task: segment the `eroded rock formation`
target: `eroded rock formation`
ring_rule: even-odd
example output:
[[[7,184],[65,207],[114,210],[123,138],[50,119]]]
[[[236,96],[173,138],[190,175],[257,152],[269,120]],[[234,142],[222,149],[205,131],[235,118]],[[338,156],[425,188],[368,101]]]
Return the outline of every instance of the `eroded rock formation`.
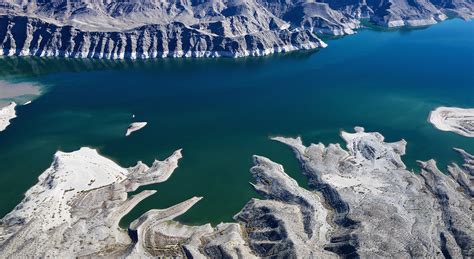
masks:
[[[444,174],[437,168],[434,160],[420,162],[421,174],[407,170],[401,158],[405,151],[406,141],[386,143],[380,133],[367,133],[359,126],[354,133],[341,132],[347,144],[346,149],[337,144],[304,146],[300,138],[273,138],[292,147],[301,165],[302,173],[308,178],[308,189],[303,188],[285,172],[282,166],[265,157],[253,156],[254,165],[250,170],[255,180],[252,185],[263,199],[251,199],[235,217],[236,223],[222,223],[213,228],[210,224],[199,226],[187,226],[173,220],[194,205],[201,198],[195,197],[167,209],[149,211],[131,223],[127,232],[118,226],[119,219],[141,200],[154,192],[146,191],[127,198],[127,193],[143,185],[165,181],[174,170],[181,155],[178,151],[164,161],[155,161],[151,167],[139,162],[135,167],[124,169],[88,148],[70,153],[57,152],[53,165],[39,177],[39,182],[26,193],[25,198],[14,210],[2,219],[0,227],[0,249],[5,257],[24,255],[74,257],[80,256],[167,257],[218,258],[252,258],[256,257],[307,258],[320,257],[325,258],[354,256],[367,257],[425,257],[468,258],[474,256],[472,210],[474,166],[474,157],[463,150],[455,150],[466,160],[462,166],[454,164],[448,167],[448,174]]]
[[[63,257],[118,255],[126,254],[130,248],[132,242],[127,232],[118,226],[119,220],[139,202],[156,191],[144,191],[132,197],[127,197],[127,192],[135,190],[142,185],[162,182],[167,180],[176,167],[181,155],[180,151],[176,151],[173,155],[164,161],[156,161],[149,167],[140,162],[134,167],[126,169],[120,167],[110,160],[99,155],[94,149],[83,148],[78,151],[71,153],[57,152],[53,162],[47,170],[39,176],[37,184],[28,190],[23,201],[10,213],[3,218],[0,227],[0,248],[2,256],[9,257],[20,257],[26,255],[42,257]]]
[[[313,190],[322,194],[334,213],[332,221],[336,227],[326,248],[340,255],[358,255],[362,257],[440,257],[449,255],[453,257],[472,256],[474,243],[472,239],[474,234],[472,224],[472,195],[459,183],[453,181],[454,177],[462,179],[473,179],[472,170],[461,170],[456,164],[449,168],[450,175],[444,175],[436,167],[434,161],[423,163],[422,173],[418,175],[406,169],[400,157],[405,153],[406,142],[385,143],[382,135],[378,133],[367,133],[361,128],[356,128],[356,133],[342,132],[342,136],[347,143],[347,151],[338,145],[325,146],[321,144],[304,146],[300,138],[274,138],[292,147],[298,158]],[[454,230],[452,226],[454,220],[462,231]],[[472,186],[472,182],[463,181],[466,186]],[[437,189],[440,184],[445,191]]]
[[[429,25],[446,19],[448,15],[471,19],[474,12],[473,2],[469,0],[450,0],[446,1],[428,0],[389,0],[369,1],[365,0],[275,1],[262,0],[164,1],[153,0],[141,1],[69,1],[65,0],[43,1],[24,1],[2,0],[0,4],[0,55],[24,55],[102,58],[107,59],[174,57],[213,57],[226,56],[231,57],[254,56],[303,49],[311,49],[327,46],[315,34],[320,33],[335,35],[352,34],[360,25],[359,19],[365,18],[376,24],[388,27]]]

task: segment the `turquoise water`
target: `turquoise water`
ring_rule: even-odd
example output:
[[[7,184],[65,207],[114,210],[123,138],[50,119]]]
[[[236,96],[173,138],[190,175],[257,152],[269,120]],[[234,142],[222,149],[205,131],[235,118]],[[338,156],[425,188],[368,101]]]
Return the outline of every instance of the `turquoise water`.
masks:
[[[300,52],[255,58],[231,59],[176,59],[148,61],[114,61],[26,58],[0,58],[0,79],[33,82],[45,86],[46,92],[31,104],[17,108],[18,117],[7,130],[0,134],[0,181],[1,185],[0,216],[6,215],[21,200],[25,191],[37,181],[37,176],[49,166],[55,150],[72,151],[84,146],[96,147],[99,152],[125,167],[132,166],[140,159],[149,164],[156,158],[163,159],[182,147],[184,157],[174,175],[165,183],[140,188],[157,189],[158,193],[145,200],[123,219],[123,226],[150,208],[163,208],[194,196],[204,196],[203,200],[178,220],[192,224],[229,221],[255,193],[247,182],[252,181],[249,171],[252,154],[263,155],[283,164],[289,174],[305,185],[292,152],[284,146],[269,140],[269,135],[302,136],[305,142],[342,143],[339,130],[351,130],[355,126],[363,126],[368,130],[381,132],[388,141],[408,140],[406,164],[416,170],[416,160],[436,159],[442,168],[459,158],[451,148],[460,147],[474,154],[474,139],[436,130],[427,121],[428,113],[437,106],[474,107],[474,23],[457,20],[451,20],[428,28],[390,31],[362,30],[356,35],[328,41],[329,47],[320,51]],[[129,137],[124,137],[125,130],[132,121],[132,114],[136,115],[135,121],[148,121],[148,126]]]

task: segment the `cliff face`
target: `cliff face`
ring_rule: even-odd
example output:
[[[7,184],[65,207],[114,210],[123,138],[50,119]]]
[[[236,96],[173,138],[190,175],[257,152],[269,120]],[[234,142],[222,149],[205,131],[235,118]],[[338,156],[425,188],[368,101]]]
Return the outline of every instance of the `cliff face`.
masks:
[[[337,35],[351,34],[360,26],[358,19],[367,18],[377,24],[388,27],[429,25],[445,19],[447,15],[454,15],[469,19],[473,17],[474,4],[469,0],[450,0],[446,1],[432,0],[355,0],[335,1],[331,0],[311,1],[225,0],[201,1],[159,1],[155,0],[139,1],[68,1],[64,0],[46,1],[24,1],[2,0],[0,4],[0,55],[25,55],[104,58],[110,59],[172,57],[210,57],[225,56],[234,57],[264,55],[277,52],[324,47],[324,43],[316,37],[317,33]]]
[[[276,31],[269,30],[256,32],[250,35],[231,37],[223,37],[216,34],[201,33],[198,29],[188,27],[178,21],[165,25],[147,25],[134,29],[122,32],[96,32],[82,31],[70,26],[60,26],[45,22],[39,19],[20,16],[0,16],[0,37],[2,44],[0,51],[0,55],[43,56],[54,56],[84,58],[104,58],[108,59],[174,57],[217,57],[221,56],[232,57],[253,56],[300,49],[309,49],[326,46],[314,34],[307,30],[299,31],[280,30]]]
[[[96,151],[86,148],[70,153],[58,152],[52,165],[40,176],[37,184],[28,190],[23,201],[0,221],[0,250],[5,257],[18,257],[26,254],[37,257],[131,257],[248,258],[338,258],[355,257],[370,258],[389,257],[412,258],[472,258],[474,254],[474,226],[472,216],[474,157],[462,150],[456,150],[466,160],[463,166],[452,164],[448,169],[448,174],[441,173],[433,160],[422,162],[420,175],[407,170],[401,158],[405,151],[406,141],[387,143],[381,134],[364,132],[363,128],[357,128],[355,133],[341,132],[348,148],[343,148],[337,144],[304,146],[299,138],[273,138],[293,148],[308,181],[308,190],[302,187],[286,173],[281,165],[261,156],[253,156],[254,165],[250,171],[256,182],[251,184],[263,199],[251,199],[235,217],[236,223],[222,223],[215,227],[209,225],[189,226],[173,221],[201,199],[197,196],[166,209],[150,210],[131,223],[127,232],[118,226],[121,217],[154,191],[143,191],[129,198],[126,193],[137,190],[139,186],[162,182],[168,179],[177,167],[181,154],[178,150],[165,161],[155,161],[151,168],[140,162],[135,166],[126,169],[99,155]]]

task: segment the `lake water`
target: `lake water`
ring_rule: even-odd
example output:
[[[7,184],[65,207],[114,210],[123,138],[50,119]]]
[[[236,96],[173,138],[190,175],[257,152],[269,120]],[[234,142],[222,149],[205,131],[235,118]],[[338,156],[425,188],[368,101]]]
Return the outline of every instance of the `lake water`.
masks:
[[[330,47],[317,51],[304,51],[266,57],[233,59],[175,59],[140,61],[112,61],[6,57],[0,59],[0,79],[18,82],[32,82],[42,85],[44,94],[29,105],[18,107],[16,120],[0,135],[0,217],[12,210],[21,200],[25,191],[36,183],[38,175],[50,165],[56,150],[73,151],[85,146],[97,148],[99,152],[125,167],[132,166],[140,159],[150,165],[154,158],[164,159],[178,148],[183,148],[183,158],[178,169],[168,182],[139,188],[159,190],[156,194],[145,200],[122,220],[123,226],[149,209],[167,207],[194,196],[204,196],[202,200],[178,220],[190,224],[230,221],[249,199],[256,196],[250,185],[251,155],[256,154],[266,156],[284,165],[287,172],[305,186],[296,160],[289,148],[268,139],[274,135],[302,136],[305,143],[343,143],[339,135],[341,130],[351,131],[354,126],[363,126],[369,131],[380,131],[390,142],[404,138],[408,143],[405,163],[416,171],[416,160],[436,159],[443,170],[448,163],[460,160],[452,148],[456,146],[474,154],[474,139],[436,130],[427,120],[429,112],[438,106],[474,107],[474,23],[458,20],[451,20],[427,28],[412,30],[405,29],[385,31],[364,29],[357,34],[327,41]],[[133,114],[136,121],[148,121],[148,126],[126,138],[124,134]]]

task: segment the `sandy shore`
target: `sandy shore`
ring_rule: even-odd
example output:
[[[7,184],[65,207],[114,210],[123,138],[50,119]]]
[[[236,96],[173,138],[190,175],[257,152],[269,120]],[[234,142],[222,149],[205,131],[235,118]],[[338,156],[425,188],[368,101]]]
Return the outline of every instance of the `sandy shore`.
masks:
[[[428,120],[438,129],[444,131],[449,131],[454,132],[463,136],[470,137],[474,137],[474,109],[467,109],[452,107],[438,107],[430,113]]]

